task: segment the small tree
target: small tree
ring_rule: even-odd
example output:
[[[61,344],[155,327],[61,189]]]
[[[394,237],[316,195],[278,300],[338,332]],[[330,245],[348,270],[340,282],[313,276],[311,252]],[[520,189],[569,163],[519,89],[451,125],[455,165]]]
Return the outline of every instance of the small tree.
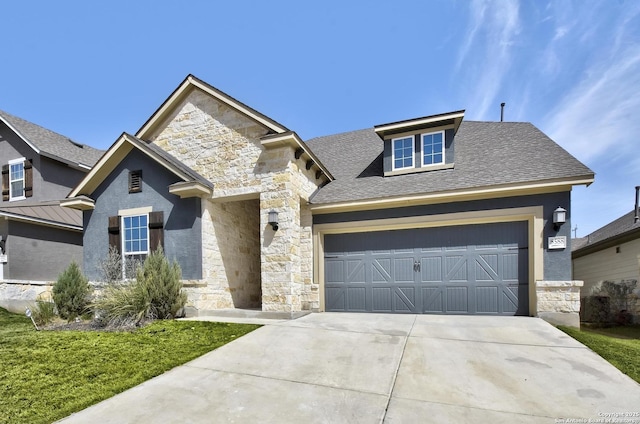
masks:
[[[182,289],[180,266],[174,261],[171,265],[164,255],[162,247],[159,247],[156,251],[152,252],[145,260],[143,266],[137,269],[136,282],[140,285],[140,289],[144,291],[149,305],[149,309],[146,314],[148,318],[168,319],[175,318],[177,313],[183,308],[186,303],[187,298],[186,294]]]
[[[88,301],[88,297],[91,291],[87,278],[82,273],[79,267],[75,262],[71,262],[68,268],[60,274],[56,282],[53,287],[53,300],[61,317],[70,321],[83,313],[87,310]]]

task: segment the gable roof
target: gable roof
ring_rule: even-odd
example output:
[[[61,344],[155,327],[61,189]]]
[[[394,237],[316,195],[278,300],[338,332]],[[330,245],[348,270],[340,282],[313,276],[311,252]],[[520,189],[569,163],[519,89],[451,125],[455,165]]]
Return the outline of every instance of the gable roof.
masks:
[[[48,201],[30,205],[13,205],[0,207],[0,215],[9,219],[37,224],[41,225],[57,227],[78,231],[82,231],[83,227],[82,216],[81,212],[63,207],[56,201]]]
[[[87,170],[93,166],[104,152],[84,144],[78,143],[67,137],[0,110],[0,121],[2,121],[39,155],[47,157],[69,165],[75,168]]]
[[[74,198],[78,196],[89,196],[133,149],[137,149],[168,170],[183,180],[183,182],[196,183],[211,190],[213,189],[213,184],[201,175],[153,143],[149,143],[124,132],[99,160],[94,167],[76,187],[69,193],[68,198]]]
[[[428,198],[432,199],[457,197],[490,192],[498,193],[516,189],[562,186],[567,187],[577,184],[589,184],[593,181],[594,173],[530,123],[462,121],[455,137],[454,146],[454,168],[386,177],[383,176],[383,144],[373,128],[311,139],[306,142],[336,179],[320,189],[311,199],[312,209],[319,211],[352,206],[377,208],[397,202]]]
[[[576,258],[611,246],[629,241],[640,237],[640,220],[634,223],[635,214],[635,210],[624,215],[584,237],[572,240],[572,257]]]
[[[189,74],[185,79],[151,116],[136,133],[136,137],[143,139],[149,139],[151,133],[156,126],[163,121],[165,117],[171,113],[174,108],[194,89],[199,89],[213,97],[249,118],[269,129],[271,134],[280,134],[290,131],[286,127],[259,112],[234,98],[201,80],[191,74]]]

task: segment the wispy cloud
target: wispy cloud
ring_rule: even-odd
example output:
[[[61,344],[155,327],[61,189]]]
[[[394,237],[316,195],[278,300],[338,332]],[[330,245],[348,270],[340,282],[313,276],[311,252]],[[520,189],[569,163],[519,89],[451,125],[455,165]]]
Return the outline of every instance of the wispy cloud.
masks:
[[[640,9],[634,14],[625,16],[623,20],[617,23],[609,41],[604,43],[603,48],[595,53],[585,69],[575,74],[575,83],[560,100],[557,105],[546,118],[546,130],[553,138],[571,151],[584,161],[589,162],[597,158],[613,160],[628,153],[632,147],[635,151],[640,133],[640,122],[637,118],[637,112],[640,108],[640,44],[633,42],[629,34],[638,24]]]
[[[460,73],[463,68],[474,72],[467,71],[464,77],[473,88],[470,94],[469,102],[473,109],[474,119],[485,119],[488,109],[494,105],[496,96],[503,82],[504,76],[509,72],[511,64],[511,53],[514,47],[516,37],[520,31],[519,4],[516,0],[508,1],[478,0],[471,2],[469,24],[464,43],[459,51],[456,69],[456,73]]]

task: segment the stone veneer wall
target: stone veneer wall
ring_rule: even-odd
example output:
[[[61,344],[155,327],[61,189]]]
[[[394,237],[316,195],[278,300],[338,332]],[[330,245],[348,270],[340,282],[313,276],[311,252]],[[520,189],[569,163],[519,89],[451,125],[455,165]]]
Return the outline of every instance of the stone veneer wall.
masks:
[[[240,292],[230,284],[230,277],[237,272],[228,266],[236,261],[254,264],[255,254],[259,255],[262,310],[292,313],[319,306],[319,295],[317,287],[313,290],[312,275],[313,253],[311,245],[311,220],[307,205],[308,198],[317,188],[314,169],[306,170],[303,159],[295,160],[293,147],[289,145],[265,149],[259,139],[269,132],[266,128],[195,88],[149,139],[214,183],[213,201],[203,200],[205,210],[202,217],[203,235],[203,282],[189,282],[190,305],[200,310],[236,307],[234,295]],[[233,225],[256,227],[250,215],[259,216],[258,237],[254,240],[249,237],[232,249],[233,254],[225,255],[231,249],[223,244],[236,234]],[[236,201],[239,205],[248,198],[259,199],[259,207],[251,212],[225,210],[230,214],[226,219],[221,211]],[[274,233],[267,221],[270,209],[279,212],[280,229]],[[252,299],[255,293],[252,282],[244,282],[242,299]],[[243,278],[254,281],[255,275],[253,267]]]
[[[5,280],[0,282],[0,307],[4,308],[15,313],[24,313],[26,307],[32,307],[36,300],[46,300],[48,301],[52,299],[52,292],[53,282],[39,281],[13,280]]]
[[[583,281],[536,281],[537,308],[537,313],[539,317],[555,325],[566,325],[580,328],[580,320],[579,316],[580,308],[580,289],[583,285]]]

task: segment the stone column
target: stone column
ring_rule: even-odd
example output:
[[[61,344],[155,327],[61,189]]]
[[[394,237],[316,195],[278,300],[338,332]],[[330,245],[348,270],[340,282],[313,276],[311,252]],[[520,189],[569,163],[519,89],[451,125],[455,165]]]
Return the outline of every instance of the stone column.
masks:
[[[537,310],[537,315],[541,318],[555,325],[562,325],[580,328],[580,289],[583,285],[583,281],[536,281]]]
[[[302,279],[300,269],[300,197],[292,191],[285,175],[277,175],[273,180],[279,180],[269,191],[261,193],[260,197],[261,265],[262,311],[284,312],[294,316],[301,311],[301,295]],[[278,211],[279,228],[275,232],[267,221],[270,210]]]

